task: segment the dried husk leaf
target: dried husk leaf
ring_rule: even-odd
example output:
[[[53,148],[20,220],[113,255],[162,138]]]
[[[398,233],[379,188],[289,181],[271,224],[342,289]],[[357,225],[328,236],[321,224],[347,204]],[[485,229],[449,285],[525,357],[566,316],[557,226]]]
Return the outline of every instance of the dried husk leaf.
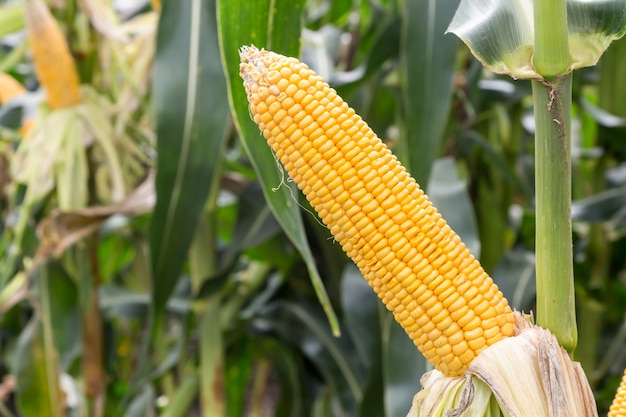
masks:
[[[471,364],[464,376],[453,378],[445,377],[438,372],[432,371],[424,376],[421,381],[424,389],[415,396],[413,407],[407,417],[462,416],[484,416],[501,415],[509,417],[587,417],[598,416],[593,395],[580,364],[571,360],[566,351],[560,347],[554,335],[545,329],[533,325],[516,312],[518,335],[501,341],[482,351]],[[499,414],[489,406],[494,399],[499,404]]]
[[[413,406],[407,417],[426,416],[444,416],[448,417],[465,416],[500,416],[499,407],[488,386],[474,376],[468,374],[457,377],[445,377],[440,371],[434,370],[424,375],[421,380],[421,385],[426,388],[421,391],[414,397]]]
[[[36,258],[51,256],[58,257],[69,247],[98,230],[106,220],[115,215],[130,216],[136,216],[149,212],[153,208],[156,198],[154,188],[154,176],[151,172],[142,183],[126,198],[119,202],[104,206],[92,206],[73,211],[67,212],[56,209],[47,217],[41,221],[37,229],[37,234],[41,243]]]
[[[119,20],[115,12],[111,3],[94,0],[84,0],[79,3],[81,8],[89,18],[90,21],[94,27],[102,36],[120,41],[121,42],[128,42],[128,38],[121,29]]]

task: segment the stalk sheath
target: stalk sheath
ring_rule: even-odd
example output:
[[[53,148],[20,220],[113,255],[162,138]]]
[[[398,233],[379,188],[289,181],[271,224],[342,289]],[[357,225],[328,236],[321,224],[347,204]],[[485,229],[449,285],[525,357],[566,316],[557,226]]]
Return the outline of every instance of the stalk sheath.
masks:
[[[570,57],[568,41],[567,16],[566,0],[534,0],[534,23],[535,43],[534,48],[533,63],[538,73],[547,79],[563,74],[568,70],[570,63]]]

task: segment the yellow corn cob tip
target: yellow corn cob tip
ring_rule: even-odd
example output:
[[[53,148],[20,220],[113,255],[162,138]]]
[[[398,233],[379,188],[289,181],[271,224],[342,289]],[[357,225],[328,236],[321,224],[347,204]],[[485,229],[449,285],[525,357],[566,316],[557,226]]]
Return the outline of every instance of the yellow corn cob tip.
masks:
[[[612,403],[607,417],[626,417],[626,370],[625,370],[619,387]]]
[[[61,109],[77,104],[81,99],[79,78],[74,61],[63,33],[43,0],[27,0],[24,6],[24,12],[27,35],[33,58],[34,64],[39,81],[46,92],[48,103],[52,109]]]
[[[0,105],[4,105],[14,98],[26,92],[26,89],[16,80],[11,76],[3,72],[0,72]]]
[[[426,358],[446,376],[462,375],[473,360],[482,350],[506,337],[515,335],[515,318],[505,298],[459,238],[450,228],[415,181],[386,146],[366,124],[321,77],[299,60],[252,47],[242,47],[240,73],[243,78],[252,116],[275,153],[333,235]]]

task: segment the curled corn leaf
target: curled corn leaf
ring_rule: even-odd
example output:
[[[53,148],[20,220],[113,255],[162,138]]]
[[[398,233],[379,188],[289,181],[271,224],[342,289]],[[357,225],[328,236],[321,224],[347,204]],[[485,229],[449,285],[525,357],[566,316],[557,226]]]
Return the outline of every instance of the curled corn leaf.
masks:
[[[43,0],[25,0],[24,5],[24,13],[28,39],[32,53],[35,67],[38,78],[47,95],[47,101],[52,109],[62,109],[77,104],[81,99],[79,78],[74,61],[63,33]]]
[[[493,72],[508,74],[515,78],[523,78],[538,79],[542,78],[534,66],[532,61],[534,44],[533,0],[462,0],[447,31],[458,36],[471,50],[475,57]],[[595,65],[603,53],[613,40],[620,39],[626,32],[626,3],[622,0],[604,0],[600,1],[578,0],[567,0],[568,30],[568,39],[571,61],[568,72],[578,68]]]
[[[515,318],[505,298],[459,238],[450,228],[415,181],[386,146],[357,114],[311,68],[295,59],[252,47],[243,47],[240,52],[242,63],[240,68],[252,116],[275,153],[333,235],[426,358],[446,376],[462,375],[483,349],[515,334]]]

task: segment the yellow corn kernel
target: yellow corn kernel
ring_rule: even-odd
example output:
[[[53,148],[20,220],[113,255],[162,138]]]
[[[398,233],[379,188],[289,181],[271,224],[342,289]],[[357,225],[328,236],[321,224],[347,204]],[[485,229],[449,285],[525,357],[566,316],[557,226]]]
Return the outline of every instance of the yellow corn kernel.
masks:
[[[296,59],[252,47],[243,47],[240,52],[242,63],[240,68],[252,115],[272,149],[285,151],[275,152],[294,181],[306,182],[298,185],[347,254],[352,258],[370,284],[427,359],[446,376],[456,376],[464,373],[473,359],[486,347],[504,338],[515,335],[515,319],[507,301],[458,237],[449,227],[416,182],[387,147],[355,112],[313,71]],[[285,122],[286,114],[298,125],[296,131]]]
[[[626,417],[626,369],[622,378],[621,383],[613,400],[607,417]]]
[[[0,72],[0,105],[3,105],[9,102],[13,98],[25,93],[26,89],[16,80],[11,76],[3,72]]]
[[[61,109],[78,103],[81,99],[79,77],[66,40],[60,28],[43,0],[26,0],[24,4],[24,13],[27,35],[33,58],[35,69],[40,82],[47,95],[47,101],[52,109]]]

